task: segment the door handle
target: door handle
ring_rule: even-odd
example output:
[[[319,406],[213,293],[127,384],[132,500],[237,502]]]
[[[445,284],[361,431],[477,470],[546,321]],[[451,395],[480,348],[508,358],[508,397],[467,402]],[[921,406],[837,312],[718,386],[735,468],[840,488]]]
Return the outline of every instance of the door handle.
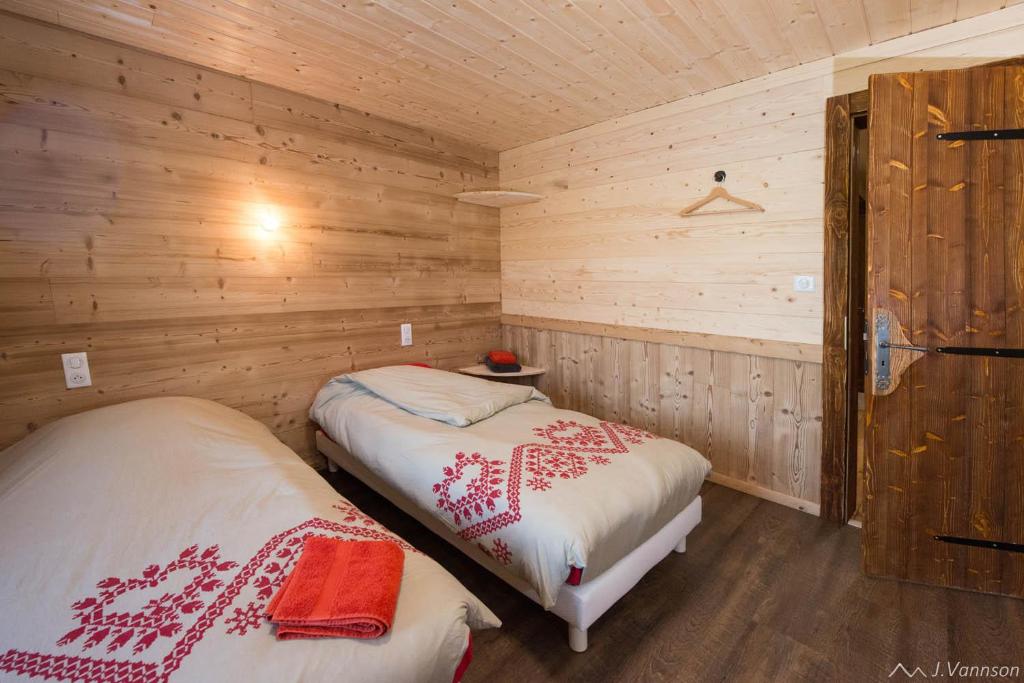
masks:
[[[874,309],[873,341],[869,347],[873,394],[878,395],[888,395],[895,391],[902,375],[911,364],[928,353],[965,356],[1009,358],[1024,359],[1024,348],[1010,348],[949,346],[930,347],[911,344],[904,334],[897,318],[892,312],[885,309]]]
[[[882,396],[891,394],[895,391],[902,375],[911,364],[922,357],[930,349],[911,344],[904,334],[897,318],[892,312],[886,309],[875,309],[873,319],[873,338],[870,347],[871,355],[870,359],[873,394]]]
[[[882,341],[879,342],[879,346],[885,349],[897,349],[920,352],[926,353],[930,350],[926,347],[902,344],[892,344],[888,342]]]

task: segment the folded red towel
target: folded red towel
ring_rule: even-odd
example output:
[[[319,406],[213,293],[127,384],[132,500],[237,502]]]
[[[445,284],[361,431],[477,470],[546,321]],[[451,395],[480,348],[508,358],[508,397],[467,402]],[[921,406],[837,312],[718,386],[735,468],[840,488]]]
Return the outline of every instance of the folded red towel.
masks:
[[[347,541],[319,536],[312,536],[306,540],[302,553],[293,570],[266,608],[266,617],[277,626],[277,639],[335,637],[376,638],[384,635],[391,627],[400,587],[404,561],[404,551],[392,541]]]
[[[512,365],[517,363],[517,357],[513,352],[505,350],[492,350],[487,354],[490,361],[499,365]]]

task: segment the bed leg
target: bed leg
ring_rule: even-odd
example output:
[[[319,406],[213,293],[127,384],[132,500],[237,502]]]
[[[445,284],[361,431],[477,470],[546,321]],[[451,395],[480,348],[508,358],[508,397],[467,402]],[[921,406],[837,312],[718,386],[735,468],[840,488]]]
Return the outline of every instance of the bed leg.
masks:
[[[334,461],[327,457],[327,464],[328,472],[333,473],[338,473],[339,467]]]
[[[684,536],[675,547],[674,551],[678,553],[686,553],[686,537]]]
[[[586,629],[580,629],[570,623],[568,625],[568,636],[570,649],[577,653],[581,653],[586,651],[588,647],[588,633]]]

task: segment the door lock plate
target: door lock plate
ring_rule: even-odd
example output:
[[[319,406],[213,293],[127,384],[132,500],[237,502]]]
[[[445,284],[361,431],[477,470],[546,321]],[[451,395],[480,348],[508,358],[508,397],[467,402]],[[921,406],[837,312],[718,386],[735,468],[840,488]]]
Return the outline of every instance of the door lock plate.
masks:
[[[874,379],[874,389],[876,394],[887,394],[892,384],[891,361],[889,344],[890,336],[890,317],[886,312],[878,311],[875,318],[873,341],[875,348]]]

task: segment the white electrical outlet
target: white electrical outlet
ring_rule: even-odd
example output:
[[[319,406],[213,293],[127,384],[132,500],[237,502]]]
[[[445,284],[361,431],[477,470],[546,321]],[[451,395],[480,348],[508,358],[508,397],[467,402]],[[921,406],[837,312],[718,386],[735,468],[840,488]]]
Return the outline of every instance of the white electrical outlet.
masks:
[[[815,292],[815,280],[814,276],[808,275],[796,275],[793,280],[793,290],[796,292]]]
[[[87,355],[84,351],[77,353],[67,353],[61,355],[62,362],[67,389],[71,389],[91,386],[91,375],[88,363]]]
[[[404,323],[400,325],[401,346],[411,346],[413,342],[412,339],[412,327],[411,323]]]

